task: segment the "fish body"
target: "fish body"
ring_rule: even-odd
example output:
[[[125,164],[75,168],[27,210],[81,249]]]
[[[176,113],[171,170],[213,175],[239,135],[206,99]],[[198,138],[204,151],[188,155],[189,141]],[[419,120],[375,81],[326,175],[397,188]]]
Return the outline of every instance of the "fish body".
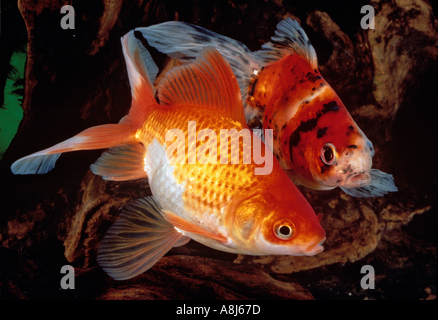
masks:
[[[263,109],[262,115],[264,128],[273,129],[273,151],[278,161],[294,182],[315,189],[326,190],[341,186],[345,188],[352,188],[368,185],[371,179],[369,174],[372,162],[371,157],[374,153],[373,146],[351,117],[345,106],[335,92],[323,78],[317,69],[310,70],[308,61],[299,55],[289,55],[263,69],[248,96],[248,105]],[[324,155],[325,150],[329,145],[333,150],[333,155]],[[290,90],[295,86],[299,86],[298,90]],[[329,164],[330,157],[335,161]]]
[[[216,249],[229,252],[252,254],[267,254],[253,244],[237,245],[238,241],[233,238],[232,231],[240,221],[261,221],[269,211],[291,211],[286,208],[293,203],[305,212],[313,212],[310,206],[283,172],[276,161],[270,175],[255,175],[255,169],[260,166],[255,164],[254,157],[248,165],[243,163],[244,140],[239,140],[239,164],[221,164],[219,145],[209,140],[217,151],[216,163],[189,163],[189,152],[190,144],[189,131],[195,127],[187,124],[196,119],[196,137],[205,129],[212,129],[220,140],[220,130],[234,130],[238,132],[245,128],[240,123],[230,118],[225,113],[213,108],[196,108],[192,105],[182,105],[177,108],[157,106],[148,116],[143,126],[135,133],[137,141],[147,147],[144,169],[149,179],[149,183],[152,193],[163,209],[171,212],[175,215],[216,235],[214,239],[201,233],[185,231],[191,238]],[[166,150],[175,142],[165,140],[165,134],[170,130],[180,130],[184,136],[181,147],[186,151],[179,159],[177,155],[173,159]],[[243,210],[239,211],[239,216],[227,219],[226,214],[232,214],[224,209],[232,202],[246,202],[248,196],[252,205],[260,200],[259,209]],[[204,152],[200,148],[210,147],[209,142],[202,144],[194,140],[196,155]],[[278,201],[285,204],[274,210]],[[310,217],[317,223],[316,215],[311,213]],[[99,169],[93,166],[94,172],[99,173]],[[259,138],[251,133],[252,140]],[[251,223],[251,230],[257,227]],[[228,158],[231,160],[231,149]],[[221,241],[217,241],[217,237],[221,237]],[[269,210],[264,204],[268,204]]]
[[[276,32],[271,41],[263,45],[261,50],[252,53],[244,44],[237,41],[193,25],[182,22],[168,22],[144,28],[137,28],[150,45],[173,58],[187,63],[197,56],[205,45],[215,46],[229,62],[238,80],[245,107],[246,120],[253,127],[260,125],[265,129],[273,129],[273,142],[272,151],[282,167],[294,183],[318,190],[327,190],[339,187],[352,196],[365,197],[380,196],[390,191],[397,191],[392,175],[371,168],[374,149],[371,142],[357,125],[336,93],[319,73],[316,54],[306,34],[297,22],[288,18],[278,24]]]
[[[118,123],[92,127],[61,143],[18,160],[11,167],[15,174],[45,173],[53,168],[60,153],[77,150],[109,148],[91,167],[92,172],[108,180],[122,181],[147,177],[153,197],[135,201],[125,209],[103,239],[98,251],[98,262],[109,275],[116,279],[128,279],[150,268],[172,247],[182,245],[191,239],[221,251],[257,255],[277,254],[292,255],[313,255],[322,251],[325,233],[313,209],[272,156],[271,151],[265,147],[264,158],[254,150],[263,150],[263,142],[247,127],[238,84],[229,65],[215,48],[205,48],[193,64],[178,67],[167,73],[158,88],[159,104],[155,99],[152,83],[157,73],[157,69],[148,52],[131,31],[121,39],[132,93],[132,104],[129,114]],[[237,141],[238,149],[233,149],[233,141]],[[259,170],[269,167],[269,172]]]

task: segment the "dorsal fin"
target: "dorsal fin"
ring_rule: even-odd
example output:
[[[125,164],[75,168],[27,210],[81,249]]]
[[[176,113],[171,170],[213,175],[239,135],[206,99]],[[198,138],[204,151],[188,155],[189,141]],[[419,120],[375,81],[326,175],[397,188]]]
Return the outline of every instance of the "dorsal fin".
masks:
[[[140,127],[151,106],[157,105],[154,98],[155,92],[154,88],[152,84],[155,80],[156,76],[158,72],[158,68],[154,62],[150,54],[140,41],[135,35],[134,30],[131,30],[121,39],[123,52],[125,58],[131,90],[132,100],[131,108],[128,116],[122,119],[122,121],[127,121],[136,122],[136,126]]]
[[[240,90],[236,79],[228,63],[215,47],[206,47],[201,52],[199,57],[192,63],[176,67],[167,73],[165,77],[160,84],[158,90],[158,95],[161,105],[181,105],[186,104],[205,107],[214,107],[223,110],[233,119],[238,121],[245,127],[247,126],[244,114]]]
[[[242,43],[238,41],[205,29],[201,27],[180,21],[169,21],[160,24],[154,25],[144,28],[136,28],[135,30],[141,33],[148,43],[162,53],[166,54],[173,59],[177,59],[184,63],[192,62],[206,46],[212,46],[216,48],[229,63],[236,78],[239,84],[240,89],[246,115],[248,120],[254,118],[254,110],[246,104],[248,87],[255,79],[261,67],[257,57]]]
[[[271,39],[272,41],[267,43],[262,46],[262,49],[256,52],[255,53],[260,60],[265,66],[286,56],[292,54],[300,55],[308,61],[312,69],[317,69],[318,65],[316,53],[306,34],[297,21],[288,18],[279,22],[275,34]]]

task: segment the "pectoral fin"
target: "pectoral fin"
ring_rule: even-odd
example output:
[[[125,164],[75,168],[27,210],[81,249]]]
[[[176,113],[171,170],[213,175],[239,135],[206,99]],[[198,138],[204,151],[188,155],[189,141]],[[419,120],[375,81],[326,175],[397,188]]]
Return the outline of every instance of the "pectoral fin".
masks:
[[[103,239],[98,249],[97,261],[106,273],[116,280],[124,280],[132,278],[144,272],[153,266],[157,262],[174,246],[180,246],[186,243],[190,240],[175,229],[173,225],[165,220],[162,215],[161,208],[157,202],[151,197],[147,197],[136,201],[131,204],[121,213],[120,217],[110,228]]]
[[[395,192],[399,190],[395,185],[393,176],[376,169],[371,169],[370,172],[371,176],[371,180],[370,184],[363,186],[355,188],[348,188],[340,187],[344,192],[354,197],[375,197],[382,196],[390,192]]]
[[[175,227],[183,231],[196,234],[210,238],[218,241],[225,244],[228,240],[225,236],[215,233],[208,231],[176,215],[171,212],[166,210],[162,210],[164,218]]]
[[[318,221],[321,222],[323,219],[323,213],[318,213],[317,216]]]

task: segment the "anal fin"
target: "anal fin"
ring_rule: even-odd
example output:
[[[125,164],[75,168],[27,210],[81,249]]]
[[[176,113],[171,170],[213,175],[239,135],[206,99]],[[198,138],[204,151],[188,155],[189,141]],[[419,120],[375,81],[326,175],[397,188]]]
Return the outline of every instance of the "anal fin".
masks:
[[[139,179],[148,177],[144,169],[144,160],[146,155],[146,151],[144,147],[141,143],[136,143],[110,149],[106,152],[93,164],[90,167],[93,173],[102,176],[103,180],[121,181]]]

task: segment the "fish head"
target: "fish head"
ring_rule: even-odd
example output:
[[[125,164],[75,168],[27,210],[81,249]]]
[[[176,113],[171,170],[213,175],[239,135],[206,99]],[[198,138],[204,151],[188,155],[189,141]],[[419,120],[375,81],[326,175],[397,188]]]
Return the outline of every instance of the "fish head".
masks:
[[[229,228],[231,238],[242,248],[246,248],[246,253],[260,255],[305,255],[309,256],[317,254],[323,251],[322,243],[326,240],[325,232],[320,223],[321,216],[317,216],[311,206],[289,178],[285,177],[289,184],[274,187],[263,193],[254,194],[235,207],[234,219]]]
[[[319,218],[312,209],[297,206],[296,208],[291,202],[281,203],[276,202],[270,205],[269,215],[264,218],[257,235],[256,244],[257,248],[266,254],[291,255],[302,255],[311,256],[322,252],[324,249],[322,245],[326,238],[325,232],[320,223]]]
[[[374,150],[372,143],[361,130],[354,121],[340,99],[336,96],[318,102],[324,106],[313,119],[311,130],[301,132],[299,143],[291,149],[291,157],[299,183],[314,189],[326,190],[338,187],[353,188],[368,185],[371,181],[371,169]]]
[[[341,186],[347,188],[353,188],[368,185],[371,181],[371,174],[372,158],[374,154],[374,148],[370,140],[366,137],[347,112],[340,112],[337,114],[332,114],[321,118],[319,122],[321,127],[326,128],[326,133],[323,137],[314,139],[315,145],[313,152],[313,164],[310,168],[312,175],[316,181],[322,185],[329,187],[336,187]]]

